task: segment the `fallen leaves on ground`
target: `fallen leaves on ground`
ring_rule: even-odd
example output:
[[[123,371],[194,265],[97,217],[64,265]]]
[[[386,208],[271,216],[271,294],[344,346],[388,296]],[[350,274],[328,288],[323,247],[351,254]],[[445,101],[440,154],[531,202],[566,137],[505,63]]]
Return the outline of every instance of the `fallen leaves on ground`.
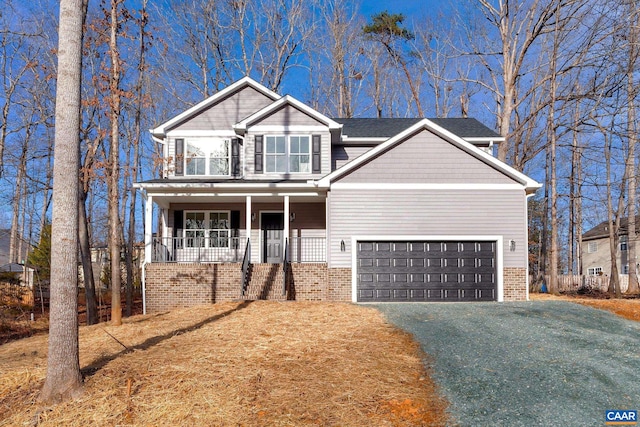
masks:
[[[261,301],[217,304],[127,319],[120,328],[102,324],[80,328],[80,357],[85,379],[85,391],[82,398],[52,407],[42,407],[36,400],[45,375],[47,335],[35,336],[0,346],[0,425],[82,426],[89,425],[122,425],[299,426],[304,425],[339,426],[438,426],[447,424],[446,403],[424,369],[423,355],[409,335],[389,325],[377,310],[346,303],[265,302]]]

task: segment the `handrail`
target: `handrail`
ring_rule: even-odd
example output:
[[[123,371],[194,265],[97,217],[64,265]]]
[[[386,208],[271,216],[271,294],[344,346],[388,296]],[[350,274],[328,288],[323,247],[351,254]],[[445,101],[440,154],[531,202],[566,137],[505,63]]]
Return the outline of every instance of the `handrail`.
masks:
[[[285,240],[284,254],[283,263],[283,296],[286,296],[287,286],[287,280],[289,268],[289,249],[288,240],[286,237]]]
[[[244,296],[246,291],[248,275],[248,272],[250,264],[250,259],[251,249],[250,238],[247,238],[247,242],[243,259],[242,266],[242,276],[241,291],[241,295]]]

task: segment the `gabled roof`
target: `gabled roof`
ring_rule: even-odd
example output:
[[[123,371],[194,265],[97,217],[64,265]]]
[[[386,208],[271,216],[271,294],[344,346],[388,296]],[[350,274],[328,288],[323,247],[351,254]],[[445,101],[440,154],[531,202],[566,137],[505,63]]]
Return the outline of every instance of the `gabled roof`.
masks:
[[[149,131],[155,136],[164,136],[168,129],[190,117],[199,113],[220,100],[248,86],[263,94],[273,100],[278,100],[281,96],[274,92],[247,76],[239,80],[222,90],[197,104],[180,114]]]
[[[608,238],[609,236],[608,221],[604,221],[587,231],[582,235],[583,240],[591,240],[601,238]],[[617,235],[628,235],[628,218],[620,218],[620,227]],[[640,214],[636,218],[636,222],[637,234],[640,230]]]
[[[236,124],[233,129],[243,134],[251,124],[277,111],[287,105],[292,106],[329,127],[329,129],[338,129],[343,126],[289,95],[285,95],[279,99]]]
[[[333,120],[343,125],[342,135],[351,138],[389,138],[397,134],[423,120],[422,118],[334,118]],[[474,118],[430,118],[431,122],[468,141],[481,141],[483,140],[496,142],[505,140],[504,138]]]
[[[349,162],[345,165],[317,181],[319,187],[328,187],[334,181],[346,175],[346,174],[385,152],[420,131],[425,129],[437,135],[497,170],[503,173],[516,181],[525,187],[527,193],[532,193],[542,186],[542,185],[492,156],[474,146],[457,135],[428,119],[423,119],[391,138],[360,156]]]

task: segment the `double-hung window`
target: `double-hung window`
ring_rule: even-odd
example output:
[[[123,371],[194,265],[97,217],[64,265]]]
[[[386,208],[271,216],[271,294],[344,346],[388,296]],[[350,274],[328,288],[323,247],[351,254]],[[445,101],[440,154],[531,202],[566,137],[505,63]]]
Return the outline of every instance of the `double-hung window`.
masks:
[[[227,211],[201,211],[197,212],[185,212],[185,224],[184,228],[185,238],[185,247],[216,248],[228,248],[230,241],[230,213]]]
[[[223,176],[229,175],[230,167],[230,139],[194,138],[186,140],[186,147],[185,166],[186,175],[200,175]]]
[[[265,167],[267,173],[310,173],[311,169],[310,136],[273,136],[269,135],[265,137],[266,142],[265,153]]]

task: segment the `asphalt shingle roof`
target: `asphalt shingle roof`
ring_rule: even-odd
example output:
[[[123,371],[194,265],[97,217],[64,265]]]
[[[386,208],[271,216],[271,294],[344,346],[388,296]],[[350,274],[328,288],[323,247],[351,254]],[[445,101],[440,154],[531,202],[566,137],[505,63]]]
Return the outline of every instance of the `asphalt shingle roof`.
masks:
[[[608,221],[604,221],[587,231],[582,235],[583,240],[587,240],[609,236]],[[620,224],[619,235],[628,235],[628,218],[620,218]],[[636,217],[636,225],[637,229],[640,229],[640,215]]]
[[[389,138],[403,131],[421,120],[420,118],[333,118],[333,120],[343,125],[342,134],[352,138],[364,138],[368,137],[375,138]],[[432,118],[431,121],[462,138],[497,138],[501,136],[474,118]]]

